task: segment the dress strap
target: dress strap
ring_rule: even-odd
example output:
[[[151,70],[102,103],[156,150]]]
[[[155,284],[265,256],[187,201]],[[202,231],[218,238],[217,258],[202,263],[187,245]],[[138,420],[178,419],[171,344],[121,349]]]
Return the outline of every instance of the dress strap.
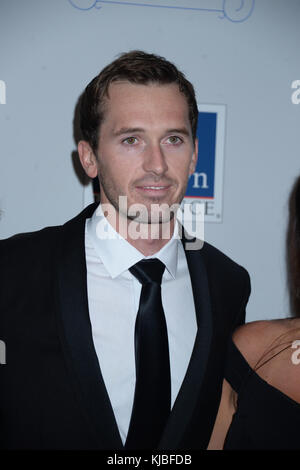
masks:
[[[225,378],[236,392],[239,393],[246,380],[253,371],[252,369],[231,338],[230,338],[227,349],[227,354],[225,368]]]
[[[282,348],[278,351],[266,359],[265,358],[267,357],[267,353],[269,353],[274,349],[277,349],[274,347],[269,350],[259,359],[254,368],[255,370],[256,371],[264,365],[280,354],[287,349],[288,349],[292,346],[292,342],[288,342],[288,345]]]

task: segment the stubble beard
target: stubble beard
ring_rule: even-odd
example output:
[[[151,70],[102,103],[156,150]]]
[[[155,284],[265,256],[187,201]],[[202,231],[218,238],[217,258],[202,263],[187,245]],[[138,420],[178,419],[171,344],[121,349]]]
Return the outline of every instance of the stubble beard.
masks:
[[[129,207],[120,205],[120,197],[127,197],[127,203],[129,198],[125,194],[121,194],[117,187],[112,183],[112,179],[108,177],[105,170],[98,160],[98,167],[99,169],[98,176],[100,188],[105,195],[108,202],[112,205],[116,212],[118,214],[129,221],[141,224],[166,224],[171,222],[176,214],[178,208],[184,197],[188,182],[188,177],[179,195],[171,205],[167,203],[161,203],[158,198],[151,203],[146,205],[141,202],[131,204]]]

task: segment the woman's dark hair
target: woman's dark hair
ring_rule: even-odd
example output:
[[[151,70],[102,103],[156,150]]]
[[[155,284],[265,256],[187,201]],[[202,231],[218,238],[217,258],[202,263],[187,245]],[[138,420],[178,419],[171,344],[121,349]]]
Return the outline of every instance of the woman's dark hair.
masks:
[[[195,140],[196,136],[198,113],[197,105],[193,86],[185,77],[183,73],[178,70],[176,66],[164,58],[157,55],[146,53],[142,51],[135,50],[120,55],[120,57],[104,68],[87,86],[81,98],[80,109],[80,125],[83,138],[90,144],[95,154],[98,146],[99,130],[104,116],[106,100],[108,93],[109,86],[112,82],[125,80],[135,84],[149,84],[153,83],[162,85],[176,83],[179,89],[186,98],[189,110],[189,117],[191,125],[193,138]]]
[[[292,320],[295,318],[300,318],[300,177],[298,177],[295,182],[289,198],[289,212],[287,233],[286,240],[286,253],[287,275],[290,304],[291,317],[289,317],[290,322],[290,328],[286,331],[274,339],[272,343],[265,350],[255,365],[254,370],[256,371],[275,357],[291,347],[294,340],[299,338],[300,333],[300,329],[296,323]]]
[[[300,317],[300,177],[298,177],[293,187],[289,201],[289,218],[287,236],[287,247],[286,251],[287,265],[288,287],[289,291],[291,312],[294,317]]]

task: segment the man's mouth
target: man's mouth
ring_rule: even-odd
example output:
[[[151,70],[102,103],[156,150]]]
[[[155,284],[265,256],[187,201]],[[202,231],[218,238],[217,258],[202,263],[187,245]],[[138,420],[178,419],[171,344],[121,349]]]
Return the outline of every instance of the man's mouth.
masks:
[[[167,188],[167,186],[145,186],[141,188],[146,189],[152,189],[156,190],[163,189]]]
[[[141,186],[138,186],[136,187],[137,189],[149,194],[164,194],[170,187],[170,185],[145,185]]]

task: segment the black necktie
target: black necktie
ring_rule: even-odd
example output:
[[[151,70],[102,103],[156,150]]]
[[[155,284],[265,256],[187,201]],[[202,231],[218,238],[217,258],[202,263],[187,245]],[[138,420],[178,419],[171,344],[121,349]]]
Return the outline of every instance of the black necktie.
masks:
[[[136,383],[133,408],[125,448],[130,449],[153,449],[157,447],[170,412],[171,402],[171,390],[170,369],[167,327],[161,299],[161,281],[165,266],[157,259],[141,260],[129,270],[139,281],[142,285],[139,308],[135,326]]]

